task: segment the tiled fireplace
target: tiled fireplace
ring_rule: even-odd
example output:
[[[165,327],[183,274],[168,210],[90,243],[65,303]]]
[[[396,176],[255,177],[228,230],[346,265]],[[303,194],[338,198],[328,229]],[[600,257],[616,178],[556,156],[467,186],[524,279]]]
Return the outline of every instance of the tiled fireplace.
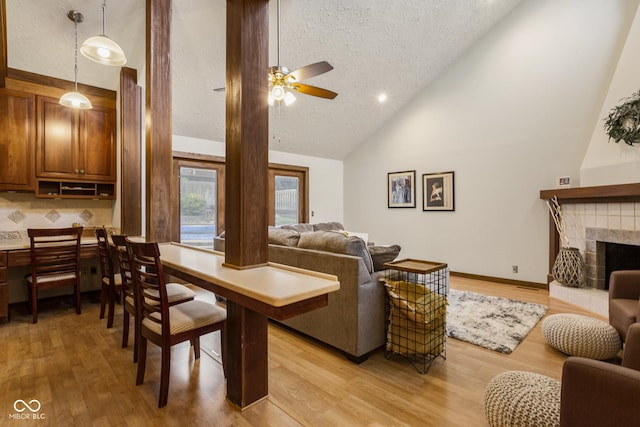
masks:
[[[610,186],[577,188],[573,189],[542,190],[540,196],[543,200],[557,195],[562,210],[565,227],[570,246],[578,248],[585,261],[585,269],[586,283],[584,288],[571,288],[563,286],[554,281],[549,284],[550,296],[587,309],[608,318],[608,293],[605,289],[605,243],[617,243],[640,246],[640,184],[625,184]],[[554,250],[556,243],[552,236],[550,243],[550,264],[555,256]],[[637,268],[640,269],[640,260]]]

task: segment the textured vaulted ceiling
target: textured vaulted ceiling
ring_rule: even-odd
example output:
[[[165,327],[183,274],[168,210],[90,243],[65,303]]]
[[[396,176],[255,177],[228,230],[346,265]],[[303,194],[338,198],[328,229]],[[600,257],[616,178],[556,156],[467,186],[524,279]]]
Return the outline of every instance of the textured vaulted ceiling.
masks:
[[[441,72],[518,4],[519,0],[281,0],[280,63],[292,70],[324,59],[334,66],[334,70],[304,82],[339,92],[337,99],[327,100],[299,94],[291,107],[272,107],[270,111],[270,149],[342,160],[357,145],[365,141]],[[225,83],[225,40],[226,0],[174,0],[172,30],[173,134],[224,142],[225,94],[212,91]],[[84,14],[86,20],[79,25],[79,44],[90,36],[102,33],[102,0],[7,0],[8,66],[73,81],[73,24],[66,16],[67,10],[76,9]],[[129,59],[127,66],[138,69],[140,82],[144,84],[145,44],[145,0],[108,0],[107,34],[122,46]],[[119,70],[93,63],[79,55],[79,82],[116,90],[119,85]],[[276,66],[276,1],[272,0],[270,7],[270,63]],[[390,98],[386,104],[380,106],[375,99],[380,92],[386,92]]]

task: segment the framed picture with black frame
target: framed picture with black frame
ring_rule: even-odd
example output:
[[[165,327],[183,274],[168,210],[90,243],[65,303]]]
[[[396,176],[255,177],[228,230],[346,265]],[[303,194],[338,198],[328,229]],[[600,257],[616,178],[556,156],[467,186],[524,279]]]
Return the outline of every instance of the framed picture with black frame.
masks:
[[[454,211],[454,171],[448,172],[423,174],[423,211]]]
[[[411,171],[395,172],[388,173],[388,208],[416,208],[415,198],[416,193],[415,184],[416,170]]]

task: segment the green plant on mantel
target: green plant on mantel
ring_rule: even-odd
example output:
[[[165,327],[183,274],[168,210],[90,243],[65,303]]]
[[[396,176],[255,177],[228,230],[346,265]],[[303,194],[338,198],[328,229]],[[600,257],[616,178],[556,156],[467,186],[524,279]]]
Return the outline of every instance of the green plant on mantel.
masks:
[[[604,128],[610,139],[617,143],[622,140],[629,145],[633,145],[640,142],[640,90],[627,98],[622,99],[623,103],[613,108],[605,120]]]

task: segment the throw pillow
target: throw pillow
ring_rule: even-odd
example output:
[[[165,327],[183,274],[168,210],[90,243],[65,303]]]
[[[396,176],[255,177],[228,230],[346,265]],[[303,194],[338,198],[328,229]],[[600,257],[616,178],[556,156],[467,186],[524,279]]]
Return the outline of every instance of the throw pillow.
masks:
[[[300,236],[300,233],[294,230],[289,229],[277,228],[269,228],[268,235],[268,240],[269,244],[274,244],[284,246],[297,247]]]
[[[310,232],[314,232],[314,228],[312,224],[308,223],[301,223],[297,224],[289,224],[280,226],[279,228],[283,229],[294,230],[300,233]]]
[[[327,222],[323,223],[319,223],[313,224],[313,231],[323,231],[340,230],[344,230],[344,226],[341,223],[337,222]]]
[[[400,245],[389,245],[385,246],[367,246],[373,262],[374,271],[380,271],[385,269],[384,264],[391,261],[395,260],[398,256],[401,249]]]
[[[327,231],[318,231],[311,233],[301,233],[298,244],[298,248],[319,250],[336,253],[361,257],[369,273],[373,273],[373,262],[365,244],[363,240],[354,236],[346,236],[342,233]]]

